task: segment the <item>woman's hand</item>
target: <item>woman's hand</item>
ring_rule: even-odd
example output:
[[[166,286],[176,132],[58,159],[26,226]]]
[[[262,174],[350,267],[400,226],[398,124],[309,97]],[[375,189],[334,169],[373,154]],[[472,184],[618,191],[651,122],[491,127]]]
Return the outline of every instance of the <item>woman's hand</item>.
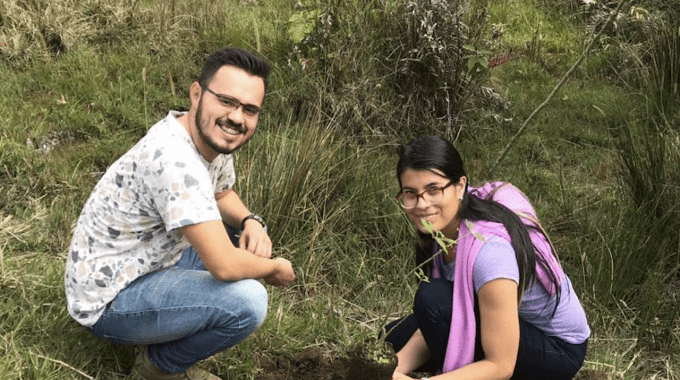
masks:
[[[414,379],[404,374],[399,373],[395,372],[393,375],[392,380],[414,380]]]

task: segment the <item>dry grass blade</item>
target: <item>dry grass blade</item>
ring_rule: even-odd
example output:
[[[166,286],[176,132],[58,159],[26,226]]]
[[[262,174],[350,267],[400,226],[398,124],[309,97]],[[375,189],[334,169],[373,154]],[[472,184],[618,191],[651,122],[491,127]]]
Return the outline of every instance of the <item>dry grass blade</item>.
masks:
[[[65,367],[79,374],[88,379],[92,380],[96,379],[94,377],[90,376],[82,371],[75,368],[60,360],[55,359],[45,356],[31,352],[31,354],[35,356],[55,363]]]
[[[14,239],[19,241],[25,243],[21,238],[20,235],[29,229],[30,229],[30,224],[28,223],[23,224],[14,222],[13,219],[14,219],[12,215],[7,215],[9,216],[4,217],[0,223],[0,245],[4,246],[9,243],[10,240]]]
[[[47,215],[46,209],[37,202],[34,202],[37,211],[27,220],[23,222],[19,221],[12,215],[6,215],[0,214],[0,280],[4,281],[5,277],[4,254],[5,249],[12,243],[15,242],[26,243],[22,236],[31,230],[34,226],[35,222],[44,219]]]
[[[25,243],[21,236],[33,227],[35,222],[44,219],[47,215],[47,211],[43,205],[36,201],[33,202],[36,212],[27,220],[22,222],[17,220],[13,215],[8,215],[0,214],[0,246],[4,247],[14,240]]]

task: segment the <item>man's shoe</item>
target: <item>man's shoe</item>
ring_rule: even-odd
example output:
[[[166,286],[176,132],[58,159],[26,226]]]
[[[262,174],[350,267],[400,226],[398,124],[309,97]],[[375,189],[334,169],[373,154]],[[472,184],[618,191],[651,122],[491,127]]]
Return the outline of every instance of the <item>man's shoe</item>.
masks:
[[[221,380],[220,378],[208,372],[193,366],[184,372],[178,373],[171,373],[163,371],[157,368],[151,360],[149,356],[147,347],[143,347],[137,355],[133,368],[133,372],[143,379],[148,380]]]

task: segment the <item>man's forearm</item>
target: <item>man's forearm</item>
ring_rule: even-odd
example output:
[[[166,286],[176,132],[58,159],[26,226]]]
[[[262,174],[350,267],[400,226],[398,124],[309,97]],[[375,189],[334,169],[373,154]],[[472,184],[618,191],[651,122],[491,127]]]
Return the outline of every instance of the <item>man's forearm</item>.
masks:
[[[272,246],[264,221],[259,217],[255,216],[248,218],[251,213],[243,203],[238,195],[232,188],[222,193],[216,194],[216,199],[222,220],[232,227],[241,231],[239,241],[236,245],[258,256],[265,258],[271,258],[272,254]]]
[[[219,210],[222,218],[226,223],[235,228],[241,229],[241,223],[244,218],[250,214],[250,212],[244,204],[237,193],[232,189],[230,189],[215,195]]]
[[[277,264],[269,260],[265,260],[236,247],[232,246],[226,233],[218,221],[211,221],[182,227],[183,234],[196,251],[207,269],[217,278],[224,281],[233,281],[248,278],[258,279],[273,275],[277,272]]]
[[[285,286],[291,283],[295,277],[291,264],[288,260],[282,258],[270,259],[257,254],[253,255],[248,251],[234,247],[231,243],[220,221],[209,221],[201,223],[182,227],[182,231],[185,237],[194,248],[203,262],[206,268],[216,278],[223,281],[234,281],[248,278],[263,279],[269,284],[277,286]]]

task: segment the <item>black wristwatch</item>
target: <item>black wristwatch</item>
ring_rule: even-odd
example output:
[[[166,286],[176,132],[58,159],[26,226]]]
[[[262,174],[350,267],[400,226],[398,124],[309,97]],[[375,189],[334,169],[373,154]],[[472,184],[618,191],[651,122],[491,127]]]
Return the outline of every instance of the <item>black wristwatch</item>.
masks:
[[[256,214],[251,214],[242,219],[241,224],[241,230],[244,230],[246,220],[253,219],[255,220],[261,224],[265,231],[267,231],[267,227],[265,222],[264,222],[263,218]]]

